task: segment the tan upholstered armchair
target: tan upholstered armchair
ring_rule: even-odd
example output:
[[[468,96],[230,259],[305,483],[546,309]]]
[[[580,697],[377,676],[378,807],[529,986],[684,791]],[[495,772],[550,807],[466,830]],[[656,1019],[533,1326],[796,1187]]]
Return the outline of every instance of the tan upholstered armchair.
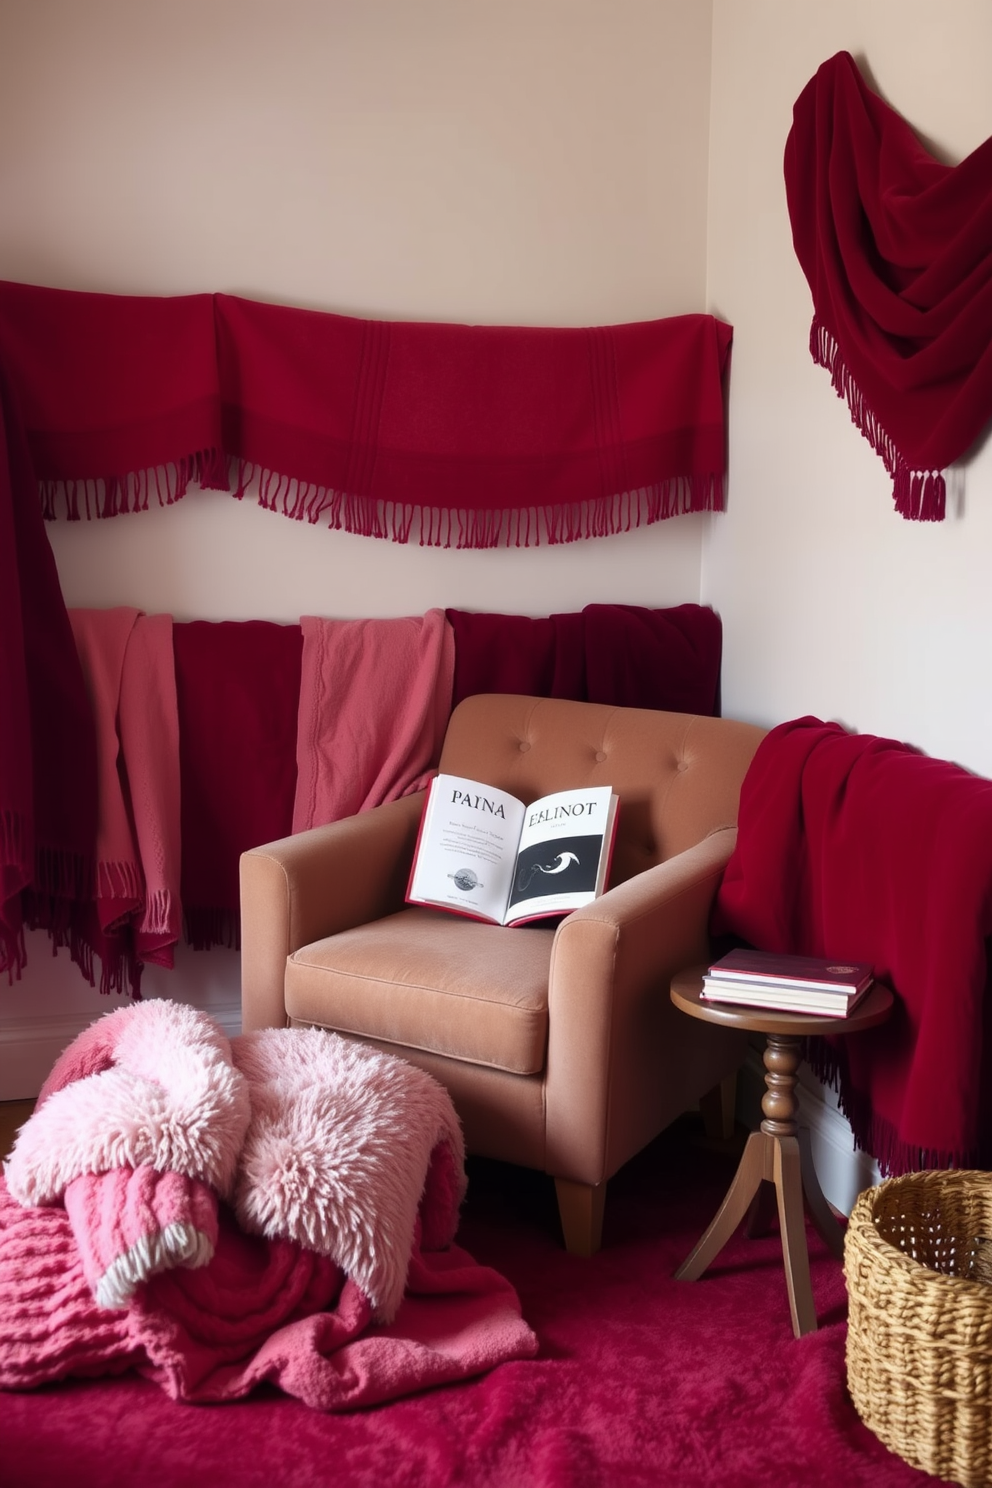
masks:
[[[621,800],[610,889],[555,927],[501,928],[403,902],[424,797],[421,793],[256,849],[241,860],[243,1028],[315,1024],[376,1045],[428,1069],[449,1089],[463,1123],[468,1151],[544,1170],[555,1178],[566,1247],[587,1255],[599,1248],[606,1180],[681,1112],[726,1094],[745,1052],[744,1035],[684,1017],[669,1001],[672,974],[706,957],[709,908],[735,839],[740,785],[763,730],[731,720],[511,695],[478,695],[465,699],[451,715],[439,768],[498,786],[527,801],[557,789],[608,783]]]

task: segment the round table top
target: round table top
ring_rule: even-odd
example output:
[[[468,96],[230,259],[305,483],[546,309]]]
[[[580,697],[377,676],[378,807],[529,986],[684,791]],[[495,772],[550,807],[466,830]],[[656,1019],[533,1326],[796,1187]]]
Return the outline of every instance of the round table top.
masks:
[[[709,969],[705,964],[681,972],[673,978],[670,990],[671,1000],[683,1011],[704,1021],[761,1033],[801,1037],[823,1034],[851,1033],[881,1024],[890,1015],[894,999],[892,992],[881,983],[876,983],[850,1013],[844,1016],[815,1015],[706,1000],[701,997],[703,975]]]

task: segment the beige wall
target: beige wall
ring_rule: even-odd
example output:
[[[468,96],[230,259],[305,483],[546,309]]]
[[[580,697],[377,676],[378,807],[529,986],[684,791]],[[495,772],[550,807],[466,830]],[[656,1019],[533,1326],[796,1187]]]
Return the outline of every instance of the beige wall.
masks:
[[[705,308],[710,6],[697,0],[85,0],[0,0],[0,276],[71,288],[128,293],[229,292],[357,315],[505,323],[600,324],[696,311]],[[77,606],[132,603],[184,619],[415,614],[435,605],[541,614],[615,600],[658,606],[698,599],[703,517],[680,518],[642,532],[552,549],[471,554],[407,547],[312,528],[213,493],[192,493],[174,508],[102,523],[60,524],[51,531],[66,599]],[[33,1094],[59,1048],[105,1004],[36,937],[24,980],[5,994],[0,1027],[0,1098]],[[207,1005],[227,1022],[237,1017],[238,965],[234,954],[181,952],[177,973],[147,972],[146,990]]]
[[[730,510],[710,523],[704,554],[702,594],[720,610],[725,626],[724,704],[727,711],[768,724],[806,713],[842,720],[854,729],[907,739],[931,752],[992,775],[992,449],[977,455],[957,476],[964,495],[942,525],[909,523],[894,514],[887,474],[806,349],[812,301],[791,245],[781,159],[795,99],[821,63],[840,49],[864,58],[879,92],[951,163],[992,135],[992,4],[975,0],[714,0],[709,220],[709,304],[735,324],[731,402]]]
[[[704,308],[710,6],[693,0],[197,0],[3,0],[0,20],[0,275],[67,287],[128,293],[229,292],[359,315],[507,323],[593,324],[656,317]],[[52,534],[67,599],[73,604],[135,603],[182,617],[294,619],[307,611],[340,616],[415,613],[437,604],[541,614],[617,598],[655,606],[698,598],[702,518],[681,518],[646,532],[537,552],[431,552],[316,530],[209,493],[171,510],[103,524],[60,526]]]

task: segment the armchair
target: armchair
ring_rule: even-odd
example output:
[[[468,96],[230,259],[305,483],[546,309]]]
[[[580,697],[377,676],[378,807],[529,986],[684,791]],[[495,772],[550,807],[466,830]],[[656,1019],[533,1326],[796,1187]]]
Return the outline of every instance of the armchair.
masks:
[[[733,720],[516,695],[474,695],[451,714],[440,761],[440,770],[485,781],[529,801],[554,789],[609,783],[621,799],[610,887],[598,900],[551,927],[501,928],[403,902],[424,798],[423,792],[252,850],[241,858],[243,1028],[315,1024],[373,1044],[423,1067],[447,1086],[462,1121],[468,1151],[536,1168],[554,1177],[566,1248],[591,1255],[600,1245],[606,1180],[678,1115],[696,1104],[719,1111],[746,1051],[746,1035],[683,1017],[667,995],[673,974],[707,957],[709,910],[735,839],[740,785],[764,730]]]

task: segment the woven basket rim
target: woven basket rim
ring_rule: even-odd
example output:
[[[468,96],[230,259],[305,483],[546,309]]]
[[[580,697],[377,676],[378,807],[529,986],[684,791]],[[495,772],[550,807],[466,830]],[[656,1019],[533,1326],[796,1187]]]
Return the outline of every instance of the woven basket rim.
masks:
[[[956,1292],[963,1288],[986,1294],[992,1309],[992,1285],[987,1281],[938,1270],[909,1254],[878,1228],[877,1215],[883,1200],[899,1189],[924,1186],[939,1196],[941,1191],[962,1189],[978,1184],[989,1190],[990,1234],[992,1234],[992,1172],[972,1169],[948,1170],[927,1170],[893,1177],[863,1191],[856,1200],[848,1220],[847,1233],[852,1243],[860,1244],[883,1259],[885,1263],[917,1278],[925,1276],[932,1287]]]

